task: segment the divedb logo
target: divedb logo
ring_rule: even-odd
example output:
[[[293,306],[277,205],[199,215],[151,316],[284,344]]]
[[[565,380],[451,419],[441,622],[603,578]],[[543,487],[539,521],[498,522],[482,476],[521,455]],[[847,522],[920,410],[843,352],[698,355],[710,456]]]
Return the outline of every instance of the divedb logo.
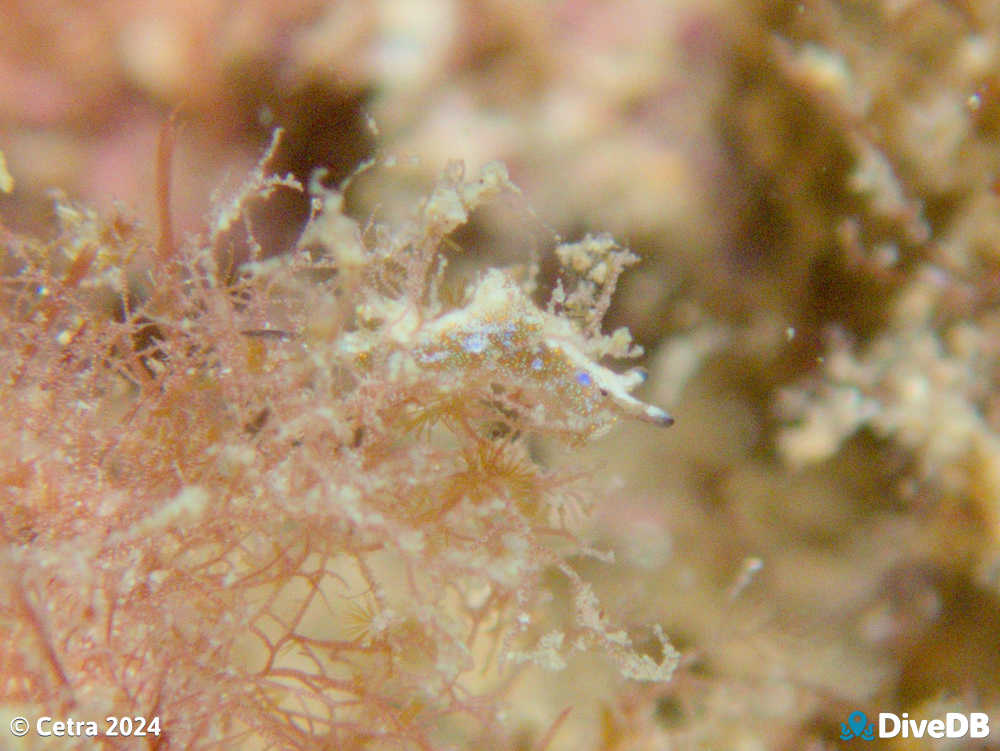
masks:
[[[962,738],[966,737],[979,739],[988,737],[990,733],[988,714],[979,712],[967,713],[948,712],[943,718],[912,720],[906,712],[899,715],[892,713],[879,713],[876,732],[876,724],[869,721],[864,712],[854,711],[848,717],[846,722],[841,724],[840,740],[845,741],[857,738],[868,741],[878,738]]]

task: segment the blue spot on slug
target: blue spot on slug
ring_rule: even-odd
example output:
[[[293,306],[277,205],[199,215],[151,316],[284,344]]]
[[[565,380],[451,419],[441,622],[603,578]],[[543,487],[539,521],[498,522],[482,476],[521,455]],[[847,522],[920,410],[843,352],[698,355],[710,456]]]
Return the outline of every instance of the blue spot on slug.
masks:
[[[463,342],[463,348],[468,352],[477,354],[483,352],[488,345],[488,337],[482,333],[475,333],[466,337]]]

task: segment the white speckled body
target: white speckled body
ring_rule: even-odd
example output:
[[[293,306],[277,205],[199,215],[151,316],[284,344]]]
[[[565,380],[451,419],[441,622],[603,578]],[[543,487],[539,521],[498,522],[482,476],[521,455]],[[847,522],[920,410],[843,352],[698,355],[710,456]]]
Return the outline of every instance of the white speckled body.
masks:
[[[467,305],[427,322],[414,333],[414,357],[418,367],[468,374],[517,397],[518,401],[541,413],[547,421],[558,420],[570,428],[592,434],[608,427],[619,413],[664,426],[672,424],[673,420],[665,411],[636,399],[628,392],[644,380],[643,372],[634,370],[621,375],[598,364],[585,354],[585,339],[570,321],[539,309],[515,282],[500,270],[490,270],[477,284]]]

